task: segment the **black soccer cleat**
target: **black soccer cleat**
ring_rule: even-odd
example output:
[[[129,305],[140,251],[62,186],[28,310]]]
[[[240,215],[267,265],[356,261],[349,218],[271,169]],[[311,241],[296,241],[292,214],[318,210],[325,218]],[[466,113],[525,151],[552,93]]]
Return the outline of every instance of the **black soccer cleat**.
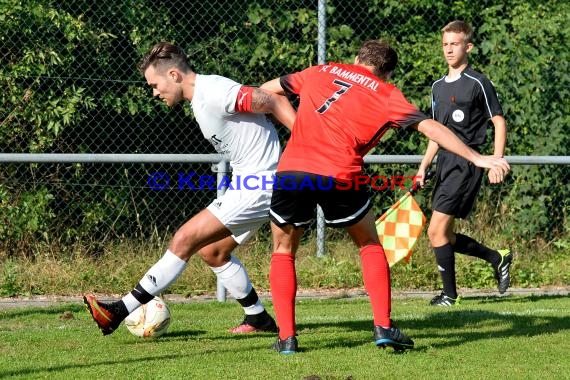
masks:
[[[454,298],[447,296],[444,292],[440,292],[442,293],[436,296],[430,301],[430,305],[435,306],[441,306],[446,307],[450,306],[459,305],[460,303],[461,298],[460,297]]]
[[[291,336],[283,340],[278,337],[276,342],[270,347],[275,350],[281,354],[294,354],[297,352],[298,348],[298,344],[297,340],[295,336]]]
[[[394,326],[388,329],[386,329],[380,326],[374,326],[374,342],[377,347],[381,348],[392,347],[396,351],[404,351],[408,349],[413,349],[414,345],[413,340],[408,337],[396,327]]]
[[[494,268],[495,272],[495,277],[497,281],[499,293],[504,294],[510,285],[510,266],[512,262],[513,256],[510,250],[505,250],[498,250],[499,255],[501,256],[501,260],[498,265],[498,266]]]

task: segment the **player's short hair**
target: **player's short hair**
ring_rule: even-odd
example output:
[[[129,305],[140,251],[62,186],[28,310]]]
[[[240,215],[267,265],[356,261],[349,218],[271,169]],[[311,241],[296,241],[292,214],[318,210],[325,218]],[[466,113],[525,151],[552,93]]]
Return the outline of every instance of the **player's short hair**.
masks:
[[[464,21],[456,20],[451,22],[444,26],[441,30],[442,34],[448,32],[459,33],[463,33],[465,37],[464,38],[465,43],[472,43],[473,34],[473,30],[470,24]]]
[[[161,42],[154,45],[143,57],[138,66],[139,71],[144,75],[145,71],[151,66],[155,67],[159,71],[163,71],[168,69],[174,67],[183,72],[190,70],[186,55],[182,48],[167,42]]]
[[[373,66],[373,73],[377,76],[383,78],[388,73],[394,71],[398,61],[398,57],[396,52],[386,40],[368,40],[362,44],[358,52],[358,58],[360,63],[369,66]]]

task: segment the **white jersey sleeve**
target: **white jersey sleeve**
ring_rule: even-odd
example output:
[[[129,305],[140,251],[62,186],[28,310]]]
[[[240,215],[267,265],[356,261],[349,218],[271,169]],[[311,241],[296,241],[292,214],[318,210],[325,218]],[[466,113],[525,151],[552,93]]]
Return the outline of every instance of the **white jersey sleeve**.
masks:
[[[280,154],[280,145],[275,127],[264,114],[244,113],[236,112],[235,107],[237,96],[242,85],[230,79],[221,76],[197,74],[196,79],[194,93],[191,105],[195,117],[205,138],[211,142],[218,153],[226,155],[229,160],[235,174],[250,174],[275,170]]]

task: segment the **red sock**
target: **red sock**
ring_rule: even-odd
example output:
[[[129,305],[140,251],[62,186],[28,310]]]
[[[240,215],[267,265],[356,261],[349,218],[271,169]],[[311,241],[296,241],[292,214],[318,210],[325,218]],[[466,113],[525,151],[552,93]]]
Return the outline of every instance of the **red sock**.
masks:
[[[269,275],[270,285],[275,314],[279,328],[279,339],[285,339],[296,334],[295,321],[295,300],[297,288],[297,283],[294,257],[290,254],[284,254],[272,253]]]
[[[370,244],[360,248],[360,253],[364,285],[369,296],[372,308],[375,326],[390,327],[391,299],[390,270],[384,251],[381,245],[377,244]]]

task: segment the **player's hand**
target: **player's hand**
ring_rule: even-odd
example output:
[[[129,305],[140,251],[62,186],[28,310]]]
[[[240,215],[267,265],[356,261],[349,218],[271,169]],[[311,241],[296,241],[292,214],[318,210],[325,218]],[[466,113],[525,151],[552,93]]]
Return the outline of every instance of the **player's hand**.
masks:
[[[423,168],[419,168],[414,178],[415,183],[414,184],[414,189],[418,186],[420,187],[418,188],[423,188],[425,184],[425,180],[426,170]]]
[[[489,181],[492,184],[497,184],[503,182],[508,172],[504,173],[502,169],[497,168],[493,168],[488,171],[488,175]]]
[[[484,156],[483,158],[484,162],[476,166],[485,167],[489,169],[488,176],[491,184],[501,183],[506,177],[510,170],[510,166],[504,158],[495,156]]]
[[[510,169],[510,165],[508,163],[505,159],[501,157],[488,155],[488,156],[477,154],[479,156],[472,162],[477,166],[483,168],[492,169],[497,168],[501,169],[504,173],[508,173]]]

